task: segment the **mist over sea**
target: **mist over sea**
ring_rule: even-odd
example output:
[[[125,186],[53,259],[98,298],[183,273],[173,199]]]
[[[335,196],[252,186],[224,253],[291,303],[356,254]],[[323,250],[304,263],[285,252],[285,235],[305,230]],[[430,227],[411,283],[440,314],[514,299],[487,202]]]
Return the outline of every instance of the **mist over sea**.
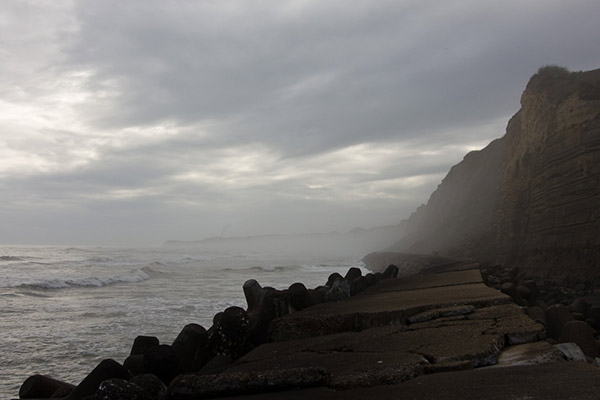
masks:
[[[129,353],[134,338],[139,335],[157,336],[162,343],[170,344],[185,324],[195,322],[209,329],[214,314],[230,306],[246,307],[242,286],[247,279],[257,279],[261,285],[283,289],[295,282],[301,282],[310,288],[324,284],[331,273],[338,272],[343,274],[353,265],[365,270],[358,253],[344,252],[317,255],[308,251],[294,252],[287,249],[237,252],[229,249],[209,249],[191,246],[170,246],[151,248],[118,248],[27,246],[0,246],[0,398],[17,398],[19,387],[28,376],[39,373],[77,384],[103,359],[110,357],[122,363]]]

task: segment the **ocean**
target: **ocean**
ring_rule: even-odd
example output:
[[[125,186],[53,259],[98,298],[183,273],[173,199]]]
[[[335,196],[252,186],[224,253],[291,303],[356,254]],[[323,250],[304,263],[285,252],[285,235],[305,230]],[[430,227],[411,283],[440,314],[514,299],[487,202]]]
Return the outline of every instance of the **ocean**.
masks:
[[[187,323],[198,323],[208,329],[211,325],[214,314],[230,306],[246,307],[242,286],[247,279],[256,279],[261,285],[283,289],[295,282],[303,282],[309,289],[324,284],[332,272],[344,273],[351,267],[356,266],[367,272],[358,255],[339,254],[313,255],[308,252],[295,254],[289,251],[211,250],[194,246],[142,248],[72,247],[40,246],[0,246],[0,398],[17,398],[20,385],[30,375],[43,374],[75,384],[79,383],[102,359],[111,358],[121,362],[127,357],[134,339],[139,335],[157,336],[162,343],[170,344]]]

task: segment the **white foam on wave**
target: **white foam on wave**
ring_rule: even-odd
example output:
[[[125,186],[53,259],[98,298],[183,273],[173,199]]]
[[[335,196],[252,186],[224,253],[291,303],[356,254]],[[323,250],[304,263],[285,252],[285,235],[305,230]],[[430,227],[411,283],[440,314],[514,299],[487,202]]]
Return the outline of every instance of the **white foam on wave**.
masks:
[[[88,288],[101,287],[123,283],[135,283],[145,281],[151,279],[149,273],[153,270],[146,266],[145,268],[132,270],[125,274],[116,276],[102,277],[90,277],[71,279],[54,279],[35,281],[21,282],[11,285],[12,287],[34,289],[50,290],[55,289],[77,288],[78,287]]]

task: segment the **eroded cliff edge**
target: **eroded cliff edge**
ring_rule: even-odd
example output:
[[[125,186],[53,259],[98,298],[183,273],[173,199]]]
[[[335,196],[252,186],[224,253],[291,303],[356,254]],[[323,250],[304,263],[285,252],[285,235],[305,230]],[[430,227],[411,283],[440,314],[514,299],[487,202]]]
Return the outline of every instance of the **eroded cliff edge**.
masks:
[[[509,121],[505,135],[482,150],[467,154],[462,162],[453,167],[426,204],[420,208],[408,219],[406,235],[392,250],[422,253],[436,253],[454,256],[473,257],[486,262],[520,267],[537,276],[564,275],[583,277],[600,275],[600,230],[600,70],[573,73],[559,67],[543,67],[530,80],[521,98],[521,108]]]

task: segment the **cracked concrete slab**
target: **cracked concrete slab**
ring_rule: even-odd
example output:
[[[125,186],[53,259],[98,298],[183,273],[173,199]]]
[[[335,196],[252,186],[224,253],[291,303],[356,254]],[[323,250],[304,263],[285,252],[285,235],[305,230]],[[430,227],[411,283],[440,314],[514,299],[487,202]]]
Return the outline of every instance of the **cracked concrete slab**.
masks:
[[[500,305],[474,309],[473,313],[468,313],[451,317],[442,317],[414,323],[409,325],[408,329],[419,329],[444,326],[456,326],[469,323],[477,323],[477,321],[489,321],[482,332],[488,334],[499,334],[505,337],[507,345],[514,345],[542,340],[546,338],[546,332],[544,326],[528,317],[521,308],[513,304],[504,304]],[[435,309],[428,313],[435,315]]]
[[[362,295],[368,295],[369,293],[395,291],[415,290],[447,286],[482,283],[482,278],[478,269],[471,269],[462,271],[452,271],[433,274],[417,275],[399,279],[382,280],[378,285],[366,290]]]
[[[273,341],[280,341],[331,334],[347,331],[358,331],[378,326],[393,324],[406,324],[409,317],[432,309],[437,309],[459,305],[468,305],[479,308],[493,305],[510,303],[511,299],[506,295],[481,283],[457,284],[449,286],[439,286],[414,290],[391,290],[388,284],[386,291],[375,290],[338,302],[321,304],[296,313],[290,314],[272,321],[270,329],[270,336]],[[372,289],[376,289],[378,285],[374,285]]]
[[[492,320],[480,320],[452,326],[428,327],[408,330],[403,327],[385,327],[368,329],[360,332],[348,332],[318,337],[265,344],[252,351],[229,368],[227,372],[241,372],[296,369],[307,366],[322,368],[332,377],[328,386],[336,388],[345,388],[406,381],[427,371],[472,368],[496,363],[497,358],[504,346],[505,340],[502,334],[482,334],[485,330],[491,328]]]

